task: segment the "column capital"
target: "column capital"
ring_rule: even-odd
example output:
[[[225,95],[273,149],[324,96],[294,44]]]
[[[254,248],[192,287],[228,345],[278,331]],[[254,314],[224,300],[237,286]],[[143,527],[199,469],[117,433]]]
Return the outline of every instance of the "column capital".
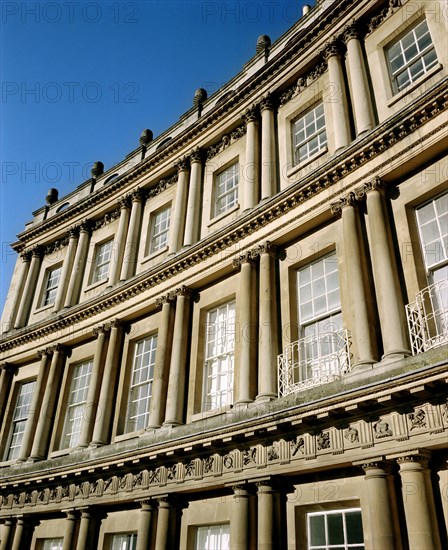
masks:
[[[26,249],[28,250],[24,250],[20,255],[24,263],[30,262],[32,253],[30,249]]]
[[[243,114],[243,118],[246,124],[250,122],[254,122],[258,121],[259,106],[257,103],[246,109]]]
[[[56,352],[63,353],[66,355],[70,354],[69,353],[69,348],[63,345],[58,343],[51,346],[50,346],[45,350],[47,354],[53,354]]]
[[[431,452],[427,450],[420,449],[409,452],[400,456],[396,456],[396,462],[400,465],[406,463],[416,463],[420,464],[424,467],[427,467],[429,461],[431,457]]]
[[[40,359],[44,356],[48,356],[52,355],[53,351],[52,351],[51,347],[48,347],[43,349],[37,350],[37,354]]]
[[[375,459],[369,459],[360,463],[354,463],[354,465],[359,465],[364,471],[367,474],[373,470],[377,471],[382,469],[386,475],[391,474],[394,466],[393,462],[385,460],[381,458]]]
[[[98,337],[99,335],[103,334],[103,335],[107,333],[110,329],[110,323],[104,323],[97,326],[92,329],[93,335]]]
[[[112,328],[121,329],[124,327],[124,322],[120,319],[117,318],[113,319],[107,323],[106,324],[108,328],[108,330],[111,330]]]
[[[121,210],[126,209],[124,210],[128,210],[130,207],[131,200],[130,199],[130,194],[126,194],[118,198],[117,202]]]
[[[337,42],[337,39],[333,39],[333,40],[326,43],[323,48],[322,53],[323,56],[326,61],[331,57],[336,56],[340,57],[340,53]]]
[[[253,264],[255,263],[256,256],[253,255],[251,250],[248,251],[233,259],[232,263],[234,269],[240,269],[242,265],[246,263]]]
[[[343,33],[343,40],[346,44],[350,39],[355,39],[359,40],[360,38],[360,33],[355,23],[355,21],[353,21],[353,22],[349,24],[344,28]]]
[[[12,364],[7,362],[2,362],[4,363],[0,363],[0,370],[11,373],[13,373],[15,372],[17,368],[16,366]]]
[[[202,163],[203,158],[204,154],[202,150],[198,147],[197,147],[191,151],[189,157],[190,164],[195,163]]]
[[[353,192],[349,192],[349,193],[342,197],[336,201],[330,204],[332,214],[339,214],[345,207],[350,206],[354,206],[356,198],[355,193]]]
[[[266,95],[261,97],[260,102],[260,111],[262,112],[265,110],[269,110],[273,111],[275,110],[274,99],[271,93],[269,91]]]
[[[278,258],[282,260],[286,259],[286,254],[284,250],[269,241],[264,242],[258,245],[250,251],[251,257],[255,258],[263,254],[267,254],[274,258]]]
[[[155,303],[157,309],[162,308],[164,304],[168,303],[172,303],[175,301],[175,297],[174,292],[176,291],[171,291],[166,294],[156,298]]]
[[[179,158],[174,164],[174,165],[178,172],[185,171],[187,171],[189,167],[189,158],[186,156]]]
[[[354,192],[357,200],[363,200],[368,193],[372,191],[376,191],[384,193],[386,188],[386,184],[379,177],[375,177],[374,179],[356,188]]]
[[[199,294],[196,290],[191,288],[184,285],[182,285],[182,286],[169,293],[168,293],[171,298],[173,300],[180,296],[184,296],[193,299],[196,303],[199,299]]]
[[[78,226],[80,232],[82,232],[90,234],[92,230],[92,224],[90,220],[86,219],[83,219]]]
[[[79,236],[79,232],[80,228],[79,225],[73,225],[73,226],[69,228],[68,232],[69,238],[76,238]]]
[[[31,248],[30,252],[32,257],[40,258],[43,256],[44,252],[44,250],[42,246],[40,245],[35,245],[35,246]]]
[[[143,202],[144,198],[144,192],[142,188],[137,188],[132,191],[131,190],[130,196],[132,203],[137,202]]]

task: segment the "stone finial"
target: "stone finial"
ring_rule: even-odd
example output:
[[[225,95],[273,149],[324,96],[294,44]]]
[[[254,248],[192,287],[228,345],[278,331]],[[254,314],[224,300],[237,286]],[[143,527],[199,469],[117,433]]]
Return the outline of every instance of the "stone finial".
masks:
[[[147,146],[153,139],[153,132],[149,129],[144,129],[141,134],[139,141],[141,146]]]
[[[94,162],[92,167],[91,170],[91,174],[94,179],[104,173],[104,165],[101,161],[97,161],[95,162]]]
[[[50,188],[46,196],[46,202],[49,206],[50,205],[58,201],[58,190],[55,188]]]
[[[269,49],[271,45],[271,40],[269,36],[267,35],[260,35],[257,40],[256,49],[256,53],[263,53],[268,56]]]

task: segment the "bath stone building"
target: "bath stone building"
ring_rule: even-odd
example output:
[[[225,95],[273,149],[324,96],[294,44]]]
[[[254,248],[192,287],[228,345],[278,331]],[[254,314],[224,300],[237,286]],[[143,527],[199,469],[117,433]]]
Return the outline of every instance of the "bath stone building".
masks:
[[[243,70],[211,97],[198,89],[191,110],[156,139],[145,129],[138,147],[120,163],[106,170],[98,161],[90,178],[60,200],[53,190],[13,245],[18,258],[3,316],[0,346],[1,550],[169,549],[296,550],[440,550],[447,547],[448,478],[447,329],[448,314],[447,187],[447,2],[428,0],[325,0],[312,7],[274,44],[263,34]]]

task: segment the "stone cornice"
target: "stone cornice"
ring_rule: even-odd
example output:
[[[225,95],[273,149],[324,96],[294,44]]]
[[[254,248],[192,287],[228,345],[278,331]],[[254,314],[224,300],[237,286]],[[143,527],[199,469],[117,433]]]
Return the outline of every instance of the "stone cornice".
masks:
[[[365,163],[391,147],[448,108],[447,77],[429,91],[414,104],[405,108],[392,119],[378,127],[361,141],[354,143],[338,156],[333,158],[308,176],[292,184],[263,204],[256,207],[245,215],[181,253],[157,266],[134,277],[109,293],[73,307],[63,317],[56,320],[50,319],[0,338],[0,353],[72,325],[117,305],[130,298],[193,266],[236,243],[249,234],[277,219],[315,195],[339,181]],[[383,169],[385,172],[393,159],[389,159],[381,165],[373,167],[370,173],[364,175],[361,181],[381,175]],[[429,132],[398,153],[399,157],[432,137]],[[435,132],[448,125],[445,121]]]
[[[31,228],[19,234],[19,241],[12,245],[15,250],[20,252],[26,245],[31,240],[60,224],[88,210],[112,196],[119,190],[135,182],[161,163],[168,157],[174,156],[207,129],[213,126],[218,118],[235,109],[255,90],[268,82],[288,65],[292,59],[299,55],[323,34],[332,28],[335,20],[341,19],[357,0],[341,0],[332,5],[316,20],[315,24],[307,28],[304,33],[300,33],[291,39],[281,52],[242,86],[237,92],[221,103],[215,106],[213,110],[172,140],[161,150],[157,151],[134,167],[129,173],[123,175],[109,185],[65,210],[58,215],[50,218]]]

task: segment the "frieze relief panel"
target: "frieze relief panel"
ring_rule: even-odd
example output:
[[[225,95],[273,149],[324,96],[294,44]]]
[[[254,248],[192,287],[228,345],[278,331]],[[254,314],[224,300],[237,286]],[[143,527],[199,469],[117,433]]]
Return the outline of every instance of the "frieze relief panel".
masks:
[[[33,508],[42,506],[72,503],[77,504],[81,501],[107,501],[119,495],[121,499],[137,498],[144,492],[162,487],[183,484],[192,485],[199,480],[231,477],[239,473],[256,474],[257,470],[270,466],[277,465],[276,471],[281,474],[281,467],[313,459],[377,446],[389,442],[409,440],[422,434],[437,433],[448,431],[448,402],[439,404],[426,403],[415,407],[411,412],[393,412],[375,417],[372,421],[359,420],[345,423],[317,431],[309,432],[240,448],[236,448],[226,452],[212,452],[208,455],[181,462],[176,462],[150,469],[144,468],[137,471],[73,483],[59,484],[48,487],[11,493],[5,490],[0,499],[0,508],[3,513],[16,509]],[[226,482],[222,478],[219,483]]]

